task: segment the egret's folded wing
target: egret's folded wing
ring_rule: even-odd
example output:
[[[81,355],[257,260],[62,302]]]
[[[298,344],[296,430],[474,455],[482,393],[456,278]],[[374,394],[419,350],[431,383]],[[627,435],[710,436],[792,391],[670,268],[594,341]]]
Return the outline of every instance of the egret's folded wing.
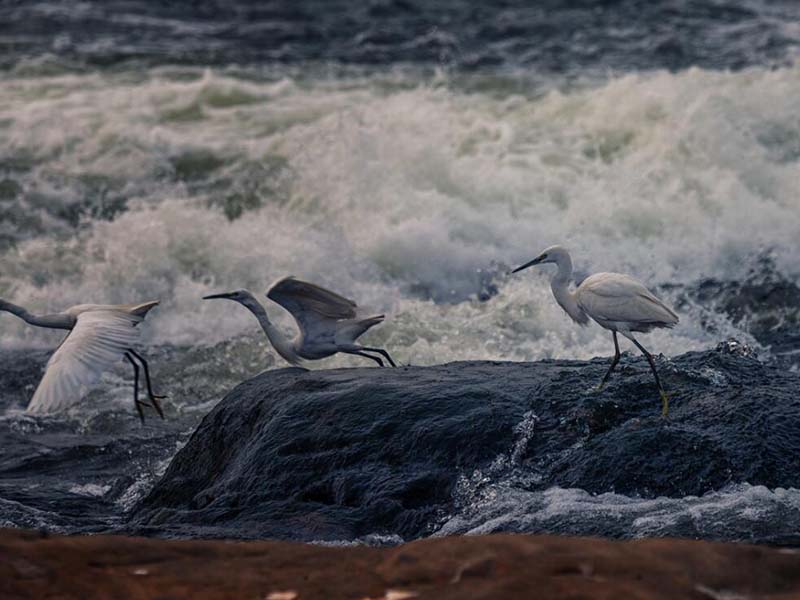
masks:
[[[579,287],[577,296],[580,307],[588,313],[610,321],[649,323],[659,323],[669,326],[678,323],[678,316],[664,303],[650,292],[641,282],[629,276],[615,273],[599,273],[588,278]]]
[[[79,315],[75,326],[48,362],[46,371],[28,407],[28,412],[41,413],[57,412],[67,408],[80,400],[86,387],[95,382],[102,373],[122,358],[125,352],[137,341],[139,334],[136,325],[142,321],[142,317],[114,311],[91,311]]]

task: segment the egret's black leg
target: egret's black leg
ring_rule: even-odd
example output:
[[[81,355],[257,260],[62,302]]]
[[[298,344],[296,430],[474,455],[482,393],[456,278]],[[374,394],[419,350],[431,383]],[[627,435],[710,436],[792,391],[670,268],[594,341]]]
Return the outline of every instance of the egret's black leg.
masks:
[[[615,354],[611,364],[609,368],[598,387],[597,391],[601,390],[616,367],[620,359],[620,352],[618,344],[617,333],[616,331],[612,331],[612,334],[615,347]]]
[[[361,349],[362,351],[375,352],[381,354],[389,363],[393,367],[397,366],[390,356],[386,350],[378,348],[362,347]]]
[[[361,356],[369,358],[377,363],[381,367],[385,366],[384,365],[383,361],[379,358],[366,353],[359,350],[340,350],[348,354]]]
[[[134,403],[142,424],[144,424],[145,418],[141,406],[150,406],[150,405],[138,399],[139,370],[138,364],[134,361],[130,355],[126,352],[125,357],[132,365],[134,369]]]
[[[154,394],[152,388],[151,380],[149,372],[149,367],[147,361],[133,349],[129,349],[128,352],[138,359],[141,363],[144,369],[145,379],[147,389],[149,397],[156,411],[163,420],[165,417],[158,400],[167,398],[167,396]]]
[[[668,416],[669,408],[669,399],[664,389],[661,384],[654,360],[651,354],[636,340],[632,336],[628,336],[631,340],[644,355],[647,359],[659,390],[662,403],[662,414],[664,417]]]

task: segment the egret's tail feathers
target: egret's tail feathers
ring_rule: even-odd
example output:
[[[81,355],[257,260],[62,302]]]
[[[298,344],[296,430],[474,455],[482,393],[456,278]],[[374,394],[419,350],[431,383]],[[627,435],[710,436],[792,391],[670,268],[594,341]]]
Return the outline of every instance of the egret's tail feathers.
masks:
[[[646,319],[641,320],[650,323],[652,327],[665,328],[673,328],[679,323],[679,317],[666,303],[649,293],[639,296],[651,304],[651,310],[655,312],[652,318]]]
[[[659,328],[674,328],[679,322],[679,318],[670,308],[665,305],[662,305],[663,309],[668,313],[661,319],[652,321],[652,327]]]
[[[353,341],[363,334],[372,327],[384,321],[386,315],[377,315],[361,319],[353,320],[345,330],[348,337]]]
[[[629,330],[644,333],[649,333],[655,329],[664,328],[673,329],[678,323],[677,319],[671,319],[669,320],[657,320],[633,322],[627,323],[626,326]],[[624,334],[621,329],[617,331]]]
[[[385,315],[382,314],[380,315],[373,316],[358,320],[357,323],[359,327],[363,328],[359,334],[366,332],[370,328],[384,321]]]
[[[671,328],[675,326],[679,323],[679,317],[672,308],[665,303],[660,301],[660,306],[665,312],[667,316],[663,320],[664,324],[663,327]]]
[[[129,310],[130,314],[137,316],[143,317],[153,308],[159,304],[159,301],[151,301],[135,305],[131,305]]]

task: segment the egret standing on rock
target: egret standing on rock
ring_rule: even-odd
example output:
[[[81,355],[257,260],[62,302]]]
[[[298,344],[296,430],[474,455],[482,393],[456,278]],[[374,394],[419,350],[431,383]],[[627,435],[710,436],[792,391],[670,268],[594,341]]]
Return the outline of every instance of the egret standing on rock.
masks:
[[[206,296],[203,299],[228,299],[238,302],[250,310],[258,320],[268,339],[279,355],[292,365],[299,366],[302,359],[315,360],[331,356],[339,352],[366,357],[384,367],[382,359],[369,353],[381,354],[394,368],[396,365],[385,349],[367,347],[355,344],[355,340],[369,329],[385,320],[383,314],[359,319],[356,312],[357,306],[354,302],[320,286],[287,276],[273,284],[267,293],[267,297],[283,307],[293,315],[300,333],[291,341],[271,323],[265,309],[249,291],[243,290]]]
[[[598,387],[602,388],[619,362],[620,356],[617,333],[621,334],[632,341],[647,359],[659,390],[662,403],[662,414],[667,417],[669,409],[668,397],[660,381],[653,357],[633,336],[633,332],[647,333],[655,328],[673,328],[680,319],[671,308],[656,297],[639,281],[627,275],[616,273],[598,273],[587,277],[572,293],[569,288],[573,268],[571,258],[567,250],[559,246],[551,246],[531,261],[513,270],[514,273],[538,264],[555,263],[559,269],[551,281],[551,288],[557,302],[574,321],[582,325],[587,325],[589,316],[601,326],[612,331],[615,348],[615,355],[609,368]]]
[[[143,321],[146,315],[159,301],[154,301],[137,304],[113,305],[101,305],[87,304],[73,306],[62,312],[43,316],[34,316],[22,307],[0,300],[0,311],[10,312],[33,326],[71,331],[48,361],[45,373],[27,409],[31,413],[53,413],[67,408],[80,400],[86,387],[95,382],[105,370],[124,357],[131,363],[134,369],[134,403],[140,418],[145,421],[141,406],[152,406],[138,399],[139,383],[139,361],[144,369],[147,391],[153,407],[163,420],[164,416],[158,401],[164,397],[153,394],[148,362],[132,348],[139,338],[138,325]]]

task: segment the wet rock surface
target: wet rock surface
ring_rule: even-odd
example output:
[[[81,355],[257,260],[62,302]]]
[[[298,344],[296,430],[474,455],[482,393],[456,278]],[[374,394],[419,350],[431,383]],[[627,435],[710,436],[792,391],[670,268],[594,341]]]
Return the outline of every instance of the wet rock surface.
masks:
[[[738,344],[722,344],[715,350],[689,353],[657,362],[673,401],[669,419],[661,418],[659,399],[645,360],[627,355],[603,392],[592,391],[608,366],[607,360],[518,363],[465,362],[432,367],[314,371],[283,369],[264,373],[237,387],[208,414],[151,492],[131,514],[125,531],[147,534],[249,538],[268,537],[301,540],[349,540],[375,536],[398,536],[405,540],[431,535],[456,509],[455,489],[466,476],[501,465],[522,474],[525,489],[578,488],[592,494],[613,493],[644,498],[697,496],[739,483],[776,488],[800,488],[800,374],[759,361]],[[565,525],[563,531],[616,535],[588,522],[583,528]],[[717,536],[742,540],[742,530]],[[666,535],[693,535],[678,528]]]

